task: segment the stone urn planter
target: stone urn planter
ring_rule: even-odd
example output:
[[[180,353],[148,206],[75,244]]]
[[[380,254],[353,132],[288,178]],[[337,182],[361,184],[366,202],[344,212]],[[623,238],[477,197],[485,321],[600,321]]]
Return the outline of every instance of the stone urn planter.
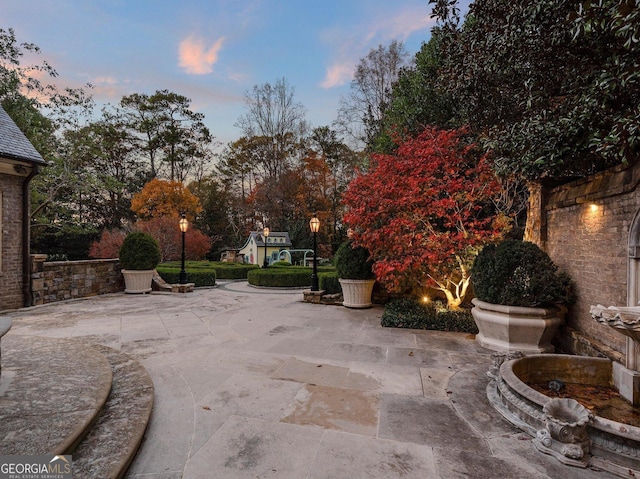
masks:
[[[372,293],[375,282],[374,276],[372,270],[372,263],[369,251],[365,248],[361,246],[354,247],[350,239],[339,247],[335,256],[335,265],[342,291],[343,297],[343,306],[351,308],[368,308],[372,306]]]
[[[125,282],[125,293],[136,294],[149,293],[152,289],[152,282],[155,269],[159,262],[161,257],[159,246],[156,240],[148,234],[140,232],[134,232],[127,235],[119,251],[119,257]]]
[[[343,306],[351,308],[368,308],[372,306],[372,293],[375,282],[375,280],[361,280],[339,279],[343,294]]]
[[[483,347],[501,352],[520,351],[527,353],[555,352],[551,342],[559,327],[563,323],[567,305],[573,301],[571,280],[565,273],[561,272],[546,253],[533,243],[510,239],[499,243],[485,246],[475,259],[472,270],[472,280],[476,296],[473,300],[472,314],[479,331],[475,340]]]
[[[479,331],[475,340],[483,347],[496,351],[521,351],[525,353],[539,353],[554,352],[554,347],[551,342],[559,327],[564,322],[564,310],[558,307],[539,308],[508,306],[489,303],[473,298],[472,314]]]
[[[155,270],[124,270],[123,268],[122,272],[125,282],[125,293],[130,294],[138,294],[150,292],[152,289],[152,281]]]

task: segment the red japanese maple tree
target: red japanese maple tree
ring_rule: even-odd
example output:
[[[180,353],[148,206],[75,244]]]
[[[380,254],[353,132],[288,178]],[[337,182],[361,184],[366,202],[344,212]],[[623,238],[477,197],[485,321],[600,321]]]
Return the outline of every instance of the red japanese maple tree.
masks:
[[[476,146],[466,141],[466,129],[440,130],[428,127],[420,135],[401,144],[394,155],[373,155],[371,169],[351,182],[343,198],[348,210],[343,219],[354,231],[353,239],[355,244],[365,246],[373,256],[375,277],[391,291],[431,287],[442,291],[446,296],[449,308],[456,310],[464,299],[470,282],[470,264],[478,247],[499,237],[508,225],[506,218],[494,215],[490,199],[501,189],[486,158]]]

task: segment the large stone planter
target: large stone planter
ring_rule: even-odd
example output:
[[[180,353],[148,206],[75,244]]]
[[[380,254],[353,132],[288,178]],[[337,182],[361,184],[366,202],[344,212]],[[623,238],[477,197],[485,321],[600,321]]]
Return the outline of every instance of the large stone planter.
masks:
[[[473,302],[472,314],[479,331],[475,340],[483,347],[496,351],[506,352],[511,351],[521,351],[525,353],[538,353],[555,352],[551,341],[564,319],[564,310],[557,307],[547,308],[533,308],[498,305],[484,302],[474,298]]]
[[[155,270],[125,270],[121,270],[125,280],[125,293],[136,294],[151,292],[152,288],[152,281]]]
[[[372,304],[371,300],[373,288],[376,280],[363,280],[343,279],[339,279],[343,294],[343,306],[351,308],[369,308]]]

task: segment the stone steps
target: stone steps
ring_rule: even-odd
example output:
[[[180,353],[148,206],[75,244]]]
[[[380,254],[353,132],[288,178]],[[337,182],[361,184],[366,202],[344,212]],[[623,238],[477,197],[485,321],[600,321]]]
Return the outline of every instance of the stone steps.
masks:
[[[74,477],[99,478],[118,478],[123,477],[139,446],[150,417],[153,401],[153,384],[144,367],[130,357],[111,348],[84,343],[80,340],[27,337],[9,334],[3,338],[3,367],[0,379],[0,454],[72,454]]]

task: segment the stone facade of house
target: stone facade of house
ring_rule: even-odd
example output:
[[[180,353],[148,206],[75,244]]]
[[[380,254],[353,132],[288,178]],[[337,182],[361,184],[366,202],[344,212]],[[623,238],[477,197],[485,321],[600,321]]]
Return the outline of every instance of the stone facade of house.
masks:
[[[640,245],[640,221],[637,216],[640,209],[640,164],[630,167],[619,167],[570,183],[550,189],[541,188],[533,193],[530,208],[531,224],[535,225],[528,233],[528,237],[542,246],[562,270],[570,274],[576,286],[577,302],[570,308],[567,319],[567,325],[558,341],[561,349],[581,354],[605,355],[618,360],[625,354],[625,337],[614,330],[593,320],[589,311],[591,305],[620,306],[635,305],[640,297],[636,291],[639,281],[636,277],[636,256],[640,256],[640,247],[636,255],[634,245]]]

